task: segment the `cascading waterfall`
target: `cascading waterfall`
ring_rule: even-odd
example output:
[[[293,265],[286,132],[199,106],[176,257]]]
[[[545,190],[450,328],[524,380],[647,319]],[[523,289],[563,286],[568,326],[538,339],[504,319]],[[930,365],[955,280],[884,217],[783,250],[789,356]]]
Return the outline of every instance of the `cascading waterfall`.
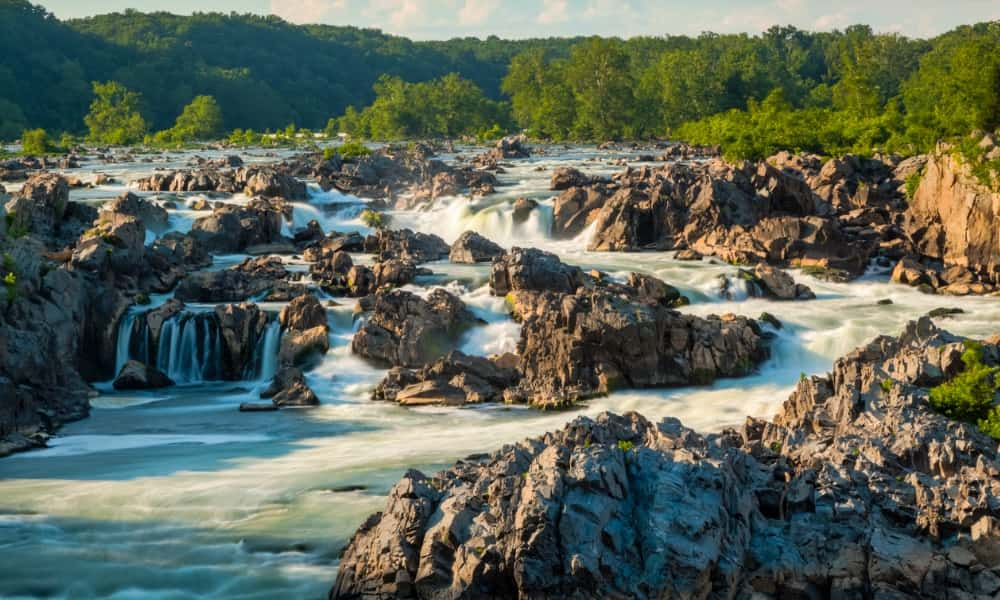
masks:
[[[223,337],[215,312],[183,312],[163,321],[155,348],[152,342],[152,333],[149,328],[144,313],[129,313],[121,320],[116,351],[116,374],[128,360],[137,360],[155,366],[178,384],[193,384],[224,379],[223,358]],[[243,377],[247,380],[266,380],[272,378],[277,370],[278,356],[281,334],[280,323],[273,317],[255,342],[252,360],[247,364]]]

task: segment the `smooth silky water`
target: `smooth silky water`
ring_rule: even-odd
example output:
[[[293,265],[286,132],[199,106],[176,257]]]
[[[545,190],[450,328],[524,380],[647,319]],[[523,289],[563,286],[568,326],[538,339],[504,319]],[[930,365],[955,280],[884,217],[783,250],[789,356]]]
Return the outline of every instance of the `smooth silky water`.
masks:
[[[184,345],[199,355],[171,359],[180,385],[159,391],[118,393],[102,382],[89,419],[65,426],[45,449],[0,459],[0,598],[322,598],[335,578],[338,554],[363,518],[382,507],[387,490],[408,469],[437,470],[462,457],[557,428],[578,416],[635,410],[654,420],[671,415],[701,432],[740,424],[746,416],[771,417],[802,375],[827,372],[835,358],[880,334],[897,334],[905,323],[937,307],[962,307],[966,312],[939,322],[956,333],[983,337],[995,332],[1000,306],[996,299],[933,297],[888,282],[888,274],[876,271],[851,284],[826,283],[793,271],[797,280],[811,286],[819,298],[805,302],[775,302],[759,299],[722,300],[718,292],[718,277],[736,269],[713,261],[677,262],[667,253],[586,253],[586,232],[576,240],[556,241],[549,239],[552,210],[548,181],[554,166],[573,165],[589,173],[609,174],[619,170],[588,148],[551,149],[552,154],[518,162],[499,178],[508,185],[486,199],[440,198],[429,210],[393,213],[394,225],[439,234],[449,242],[471,228],[504,245],[537,246],[557,253],[567,262],[624,277],[630,270],[653,274],[680,288],[694,303],[683,310],[697,315],[774,313],[784,325],[773,341],[772,358],[750,377],[720,381],[704,387],[618,392],[567,412],[540,412],[518,407],[487,405],[461,409],[434,407],[411,409],[369,401],[369,393],[385,372],[351,355],[353,300],[334,299],[340,305],[329,309],[331,351],[306,377],[323,404],[315,409],[240,414],[238,404],[255,399],[273,371],[278,333],[270,330],[257,344],[262,360],[246,382],[212,381],[212,333],[203,328]],[[487,292],[488,267],[441,263],[426,265],[435,272],[406,288],[422,294],[439,285],[457,293],[487,325],[469,331],[457,345],[468,353],[486,354],[515,350],[520,327],[506,316],[503,301]],[[310,203],[297,203],[290,230],[316,218],[326,229],[367,231],[359,220],[361,200],[313,188]],[[125,181],[149,173],[154,165],[139,162],[122,165],[87,164],[72,173],[86,179],[100,170]],[[182,197],[171,214],[171,228],[185,232],[203,211],[192,211]],[[541,203],[529,221],[514,226],[511,202],[520,195]],[[127,189],[121,184],[72,193],[75,200],[99,203]],[[217,257],[214,269],[232,265],[244,256]],[[172,155],[170,166],[182,166],[190,156]],[[282,304],[261,303],[263,309],[276,313]],[[119,348],[117,359],[121,365],[130,350]],[[152,297],[154,307],[170,295]],[[190,311],[206,311],[211,307],[197,304]]]

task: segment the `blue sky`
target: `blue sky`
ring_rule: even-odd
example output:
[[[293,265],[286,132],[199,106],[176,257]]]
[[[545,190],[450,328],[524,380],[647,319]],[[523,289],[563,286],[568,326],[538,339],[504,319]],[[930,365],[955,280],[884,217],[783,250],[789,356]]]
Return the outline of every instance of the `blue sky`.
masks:
[[[697,1],[655,0],[100,0],[35,0],[63,19],[135,8],[143,11],[164,10],[180,13],[205,11],[273,13],[295,23],[323,23],[372,27],[418,39],[442,39],[458,36],[534,37],[538,36],[592,34],[621,36],[675,34],[697,34],[703,31],[728,32],[759,32],[774,24],[791,24],[808,30],[829,30],[855,23],[868,23],[879,31],[899,32],[911,36],[930,37],[964,23],[1000,19],[1000,0],[840,0],[836,2],[805,0],[703,0]]]

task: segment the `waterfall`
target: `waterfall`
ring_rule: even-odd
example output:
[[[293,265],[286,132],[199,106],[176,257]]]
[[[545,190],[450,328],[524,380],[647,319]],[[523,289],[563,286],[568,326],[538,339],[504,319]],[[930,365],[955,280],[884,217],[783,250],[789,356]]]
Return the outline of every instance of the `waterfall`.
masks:
[[[254,369],[253,378],[263,381],[270,381],[277,372],[281,335],[281,325],[277,319],[272,319],[269,323],[255,347],[253,365]]]
[[[123,318],[120,326],[116,350],[116,368],[118,372],[129,359],[138,360],[155,366],[178,384],[191,384],[224,379],[223,363],[224,343],[218,319],[214,312],[190,312],[186,311],[172,316],[164,321],[155,348],[151,342],[152,333],[149,329],[144,313],[129,313]],[[243,378],[247,380],[269,380],[276,374],[281,334],[280,324],[273,314],[265,329],[253,343],[252,357],[243,368]]]

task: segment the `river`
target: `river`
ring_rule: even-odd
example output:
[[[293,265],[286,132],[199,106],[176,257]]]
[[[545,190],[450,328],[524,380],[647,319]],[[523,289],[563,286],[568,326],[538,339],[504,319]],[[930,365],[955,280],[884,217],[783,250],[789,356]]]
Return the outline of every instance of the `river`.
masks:
[[[887,271],[874,268],[862,279],[846,284],[823,282],[793,270],[796,280],[811,286],[818,298],[803,303],[719,297],[718,276],[735,273],[735,267],[710,261],[678,262],[668,253],[586,253],[586,232],[574,241],[554,241],[548,236],[552,195],[547,185],[554,166],[575,166],[590,174],[609,174],[622,168],[607,163],[608,154],[585,147],[551,147],[548,154],[517,162],[500,176],[499,194],[475,201],[461,196],[438,201],[431,210],[392,213],[393,225],[438,234],[449,243],[470,228],[503,245],[535,246],[557,253],[564,261],[622,276],[633,270],[653,274],[678,287],[693,303],[681,310],[701,315],[732,312],[755,317],[767,310],[784,323],[772,345],[772,357],[751,377],[721,381],[706,387],[616,393],[567,412],[544,412],[495,404],[469,408],[405,408],[369,400],[369,392],[385,373],[350,354],[353,300],[345,299],[329,311],[331,351],[307,379],[323,404],[316,409],[240,414],[238,404],[254,398],[272,369],[265,356],[276,349],[276,339],[261,340],[262,365],[243,382],[215,382],[205,364],[193,365],[190,348],[212,348],[210,343],[179,348],[173,372],[181,385],[149,393],[116,393],[100,382],[90,418],[64,426],[45,449],[0,459],[0,598],[323,598],[336,576],[337,555],[367,515],[381,509],[388,489],[409,468],[437,470],[460,458],[559,427],[572,419],[605,411],[638,411],[652,419],[673,415],[695,429],[709,432],[741,423],[746,416],[770,417],[803,374],[827,372],[836,358],[878,334],[897,334],[905,323],[937,307],[960,307],[966,312],[938,322],[955,333],[985,337],[1000,319],[1000,304],[994,299],[929,296],[889,282]],[[433,273],[407,288],[420,294],[442,285],[460,295],[487,324],[467,333],[459,345],[465,352],[481,354],[513,350],[520,331],[504,312],[503,301],[488,294],[488,267],[430,263]],[[296,204],[293,227],[317,218],[325,229],[368,231],[358,219],[363,201],[311,187],[311,202]],[[154,166],[181,166],[192,154],[175,154],[160,163],[87,164],[66,173],[88,179],[98,170],[126,182],[151,172]],[[122,183],[72,192],[73,200],[99,203],[127,190]],[[511,202],[518,197],[534,198],[542,204],[527,222],[514,226]],[[186,207],[193,194],[171,211],[171,228],[185,232],[200,212]],[[232,264],[243,256],[216,257],[215,269]],[[274,160],[251,151],[251,161]],[[280,311],[281,304],[263,303],[265,310]],[[193,312],[211,307],[191,305]]]

